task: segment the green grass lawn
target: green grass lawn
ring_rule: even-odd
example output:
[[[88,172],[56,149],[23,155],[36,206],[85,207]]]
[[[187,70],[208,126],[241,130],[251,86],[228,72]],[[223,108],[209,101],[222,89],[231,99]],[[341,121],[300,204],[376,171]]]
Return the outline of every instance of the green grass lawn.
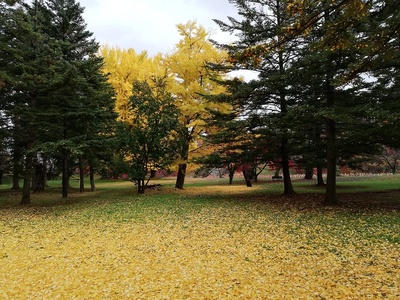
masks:
[[[32,204],[26,207],[18,206],[20,193],[10,191],[8,186],[2,186],[0,193],[0,267],[3,274],[0,278],[0,299],[295,299],[398,299],[400,295],[400,214],[399,176],[364,178],[339,177],[338,189],[341,206],[325,208],[322,204],[324,190],[314,186],[314,182],[300,180],[293,183],[298,195],[291,197],[282,197],[282,182],[262,181],[247,189],[239,178],[230,187],[225,179],[187,179],[185,190],[174,190],[174,179],[162,179],[155,181],[163,186],[159,189],[147,190],[145,195],[139,195],[131,182],[113,181],[98,181],[96,192],[79,194],[75,180],[68,199],[61,199],[60,182],[53,182],[45,192],[32,195]]]

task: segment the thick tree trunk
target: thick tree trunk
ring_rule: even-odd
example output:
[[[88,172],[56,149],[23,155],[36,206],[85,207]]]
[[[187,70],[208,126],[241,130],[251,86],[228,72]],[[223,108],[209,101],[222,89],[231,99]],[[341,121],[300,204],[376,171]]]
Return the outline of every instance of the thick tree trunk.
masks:
[[[88,167],[90,168],[90,172],[89,177],[90,175],[90,180],[91,192],[97,191],[96,190],[94,176],[94,170],[92,166]]]
[[[185,163],[181,164],[179,164],[177,178],[175,188],[179,189],[183,189],[185,178],[187,166],[187,164]]]
[[[69,179],[69,170],[68,155],[66,151],[64,150],[62,162],[62,198],[68,198]]]
[[[33,155],[32,153],[28,153],[25,158],[25,167],[24,178],[22,194],[22,198],[20,202],[21,205],[25,205],[30,204],[31,200],[31,185],[33,170]]]
[[[178,172],[176,182],[175,188],[179,189],[183,189],[186,173],[187,167],[187,163],[189,156],[189,148],[190,136],[187,136],[186,140],[187,142],[184,146],[181,152],[181,158],[183,162],[184,163],[179,164],[178,168]]]
[[[252,187],[251,179],[250,176],[249,171],[245,170],[242,171],[245,181],[247,187]]]
[[[80,193],[83,193],[85,191],[84,180],[84,161],[80,156],[79,161],[79,169],[80,185]]]

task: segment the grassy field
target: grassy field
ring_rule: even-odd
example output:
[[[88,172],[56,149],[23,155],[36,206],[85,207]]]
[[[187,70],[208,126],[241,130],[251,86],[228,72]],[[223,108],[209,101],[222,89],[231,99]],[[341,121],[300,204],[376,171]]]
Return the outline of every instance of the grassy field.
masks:
[[[281,197],[282,186],[281,182],[261,182],[247,189],[238,178],[233,186],[227,185],[227,179],[189,179],[183,192],[173,189],[173,180],[158,180],[162,185],[161,189],[148,190],[145,195],[137,195],[132,183],[116,181],[98,181],[96,192],[80,194],[73,188],[68,199],[61,199],[59,183],[55,182],[46,192],[32,195],[32,205],[23,208],[18,205],[20,195],[9,190],[9,186],[0,186],[0,270],[0,299],[400,299],[400,176],[368,178],[339,177],[340,207],[324,207],[322,203],[324,190],[304,181],[295,181],[295,189],[299,194],[293,197]]]

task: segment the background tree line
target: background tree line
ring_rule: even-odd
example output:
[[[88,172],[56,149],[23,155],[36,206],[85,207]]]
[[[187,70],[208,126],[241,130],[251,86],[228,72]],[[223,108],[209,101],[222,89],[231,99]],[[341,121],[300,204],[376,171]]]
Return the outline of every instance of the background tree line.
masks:
[[[231,33],[236,39],[229,45],[210,40],[210,33],[193,21],[177,25],[181,38],[171,53],[149,57],[146,52],[139,53],[105,45],[100,48],[85,28],[81,7],[73,0],[47,0],[24,4],[1,3],[0,70],[1,132],[3,160],[12,166],[16,185],[22,169],[24,178],[22,203],[28,203],[34,167],[52,159],[63,172],[63,197],[67,196],[72,162],[79,163],[82,172],[85,161],[91,168],[106,159],[137,183],[139,192],[144,192],[145,180],[159,168],[169,168],[177,172],[176,188],[183,189],[186,172],[192,171],[192,162],[228,167],[231,177],[235,171],[243,172],[247,185],[268,164],[283,170],[284,194],[294,194],[290,173],[294,161],[310,174],[316,168],[318,184],[324,184],[322,169],[327,168],[326,204],[337,204],[336,187],[337,165],[350,165],[381,152],[383,147],[398,148],[399,96],[399,0],[342,0],[308,1],[286,0],[264,1],[229,0],[237,9],[239,18],[228,17],[229,22],[215,20],[222,30]],[[250,71],[258,74],[257,79],[249,81],[232,77],[230,71]]]

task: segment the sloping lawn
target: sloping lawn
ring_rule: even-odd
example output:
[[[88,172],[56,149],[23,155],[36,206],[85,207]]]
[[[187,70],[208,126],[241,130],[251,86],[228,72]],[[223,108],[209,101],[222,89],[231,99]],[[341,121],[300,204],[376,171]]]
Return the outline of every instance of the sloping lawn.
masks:
[[[58,192],[53,189],[42,194],[33,194],[33,204],[28,207],[18,207],[18,195],[3,191],[0,212],[0,270],[0,299],[317,299],[400,299],[400,195],[399,191],[348,193],[345,187],[341,198],[343,205],[333,208],[321,206],[323,194],[307,192],[313,187],[304,188],[305,193],[289,198],[278,195],[277,183],[258,184],[250,190],[239,183],[228,187],[225,182],[218,182],[208,186],[202,181],[189,183],[185,191],[176,191],[165,181],[161,190],[148,190],[145,195],[138,196],[130,183],[117,182],[99,184],[97,192],[81,195],[73,192],[68,200],[61,200]],[[367,183],[363,182],[357,188],[362,190]],[[351,182],[351,190],[359,183]],[[305,183],[298,183],[297,190]]]

